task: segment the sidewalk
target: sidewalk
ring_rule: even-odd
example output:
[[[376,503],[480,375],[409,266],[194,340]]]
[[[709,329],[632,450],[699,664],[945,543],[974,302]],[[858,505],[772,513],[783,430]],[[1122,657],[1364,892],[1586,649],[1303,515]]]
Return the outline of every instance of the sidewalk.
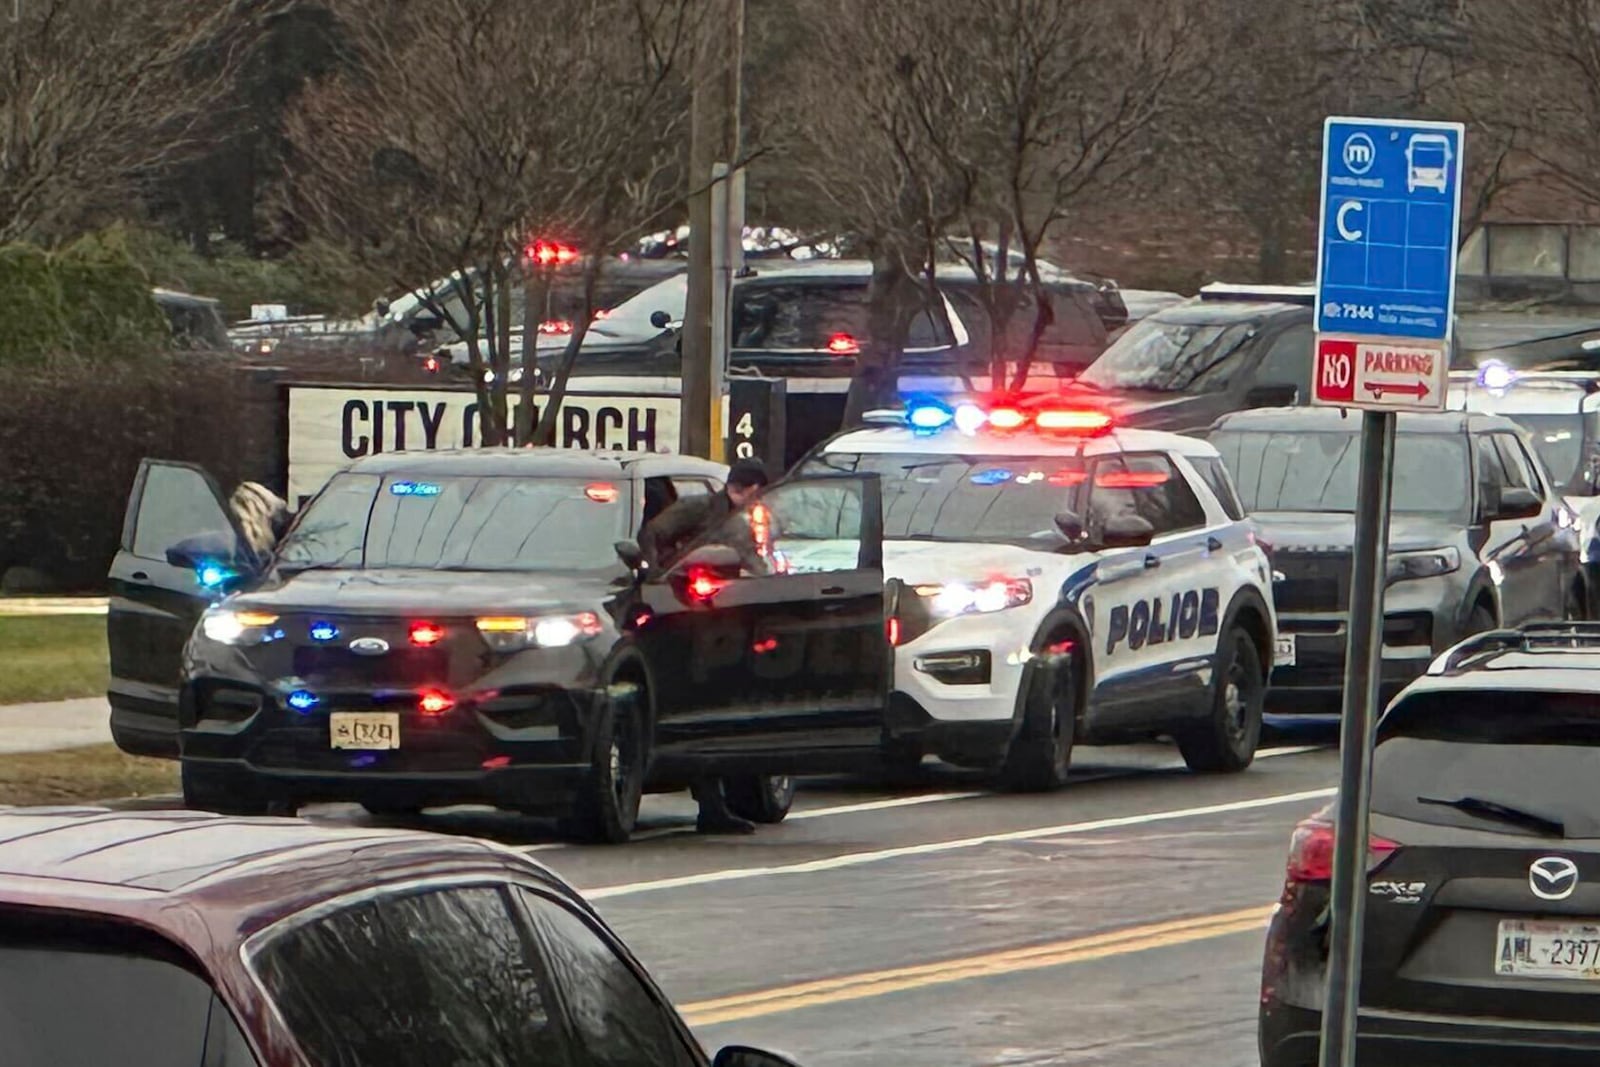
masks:
[[[0,616],[100,615],[106,614],[108,607],[107,598],[80,597],[0,597]]]
[[[0,706],[0,755],[27,752],[47,751],[112,743],[109,721],[109,706],[103,697],[94,697],[57,702]]]

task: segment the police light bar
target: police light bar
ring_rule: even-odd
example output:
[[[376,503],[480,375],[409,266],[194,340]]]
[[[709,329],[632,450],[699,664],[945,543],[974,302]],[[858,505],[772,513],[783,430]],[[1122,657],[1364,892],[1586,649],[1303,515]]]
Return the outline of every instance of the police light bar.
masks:
[[[935,433],[951,427],[964,434],[971,435],[985,429],[1000,433],[1010,433],[1032,429],[1042,433],[1088,436],[1109,432],[1114,427],[1114,420],[1108,413],[1091,409],[1067,407],[1037,407],[1025,409],[1007,404],[985,406],[967,400],[953,405],[934,399],[911,400],[897,421],[923,433]]]

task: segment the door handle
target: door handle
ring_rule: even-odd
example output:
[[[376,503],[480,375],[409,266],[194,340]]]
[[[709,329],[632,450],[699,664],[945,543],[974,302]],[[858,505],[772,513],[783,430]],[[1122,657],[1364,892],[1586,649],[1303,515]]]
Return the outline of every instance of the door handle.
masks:
[[[1224,546],[1220,539],[1214,536],[1209,536],[1207,540],[1207,547],[1210,552],[1218,552],[1222,550]]]
[[[1159,556],[1152,554],[1147,554],[1144,558],[1144,565],[1145,569],[1152,569],[1161,566],[1161,560]]]
[[[846,589],[841,586],[830,586],[820,590],[821,595],[826,596],[841,596],[846,593]]]
[[[149,576],[147,572],[141,571],[135,571],[130,576],[132,580],[143,582],[149,582]]]

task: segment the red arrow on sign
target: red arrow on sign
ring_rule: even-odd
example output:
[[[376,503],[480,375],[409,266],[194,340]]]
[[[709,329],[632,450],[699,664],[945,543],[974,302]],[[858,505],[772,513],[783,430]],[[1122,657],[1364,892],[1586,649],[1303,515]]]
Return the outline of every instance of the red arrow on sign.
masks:
[[[1396,394],[1414,396],[1419,401],[1430,394],[1430,390],[1426,382],[1420,380],[1414,384],[1402,385],[1369,382],[1365,383],[1365,387],[1376,398],[1380,398],[1386,394]]]

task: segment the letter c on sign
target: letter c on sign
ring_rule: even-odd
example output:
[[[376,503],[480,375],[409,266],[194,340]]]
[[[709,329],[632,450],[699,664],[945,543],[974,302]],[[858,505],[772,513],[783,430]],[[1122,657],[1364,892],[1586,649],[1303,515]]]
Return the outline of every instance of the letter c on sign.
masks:
[[[1363,239],[1364,231],[1357,229],[1351,229],[1347,221],[1347,216],[1355,212],[1364,211],[1364,205],[1361,201],[1349,200],[1339,206],[1336,216],[1336,226],[1340,236],[1344,241],[1357,242]]]

